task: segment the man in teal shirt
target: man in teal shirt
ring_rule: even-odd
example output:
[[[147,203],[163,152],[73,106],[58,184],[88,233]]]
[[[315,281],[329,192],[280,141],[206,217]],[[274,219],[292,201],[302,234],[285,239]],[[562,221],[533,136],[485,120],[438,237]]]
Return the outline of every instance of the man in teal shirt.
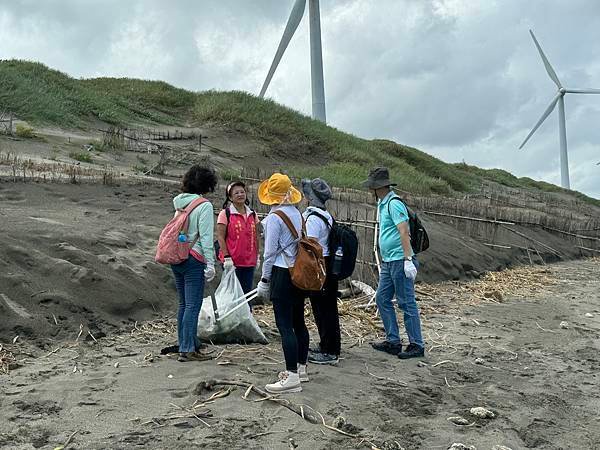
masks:
[[[414,283],[417,273],[418,263],[411,249],[408,216],[408,212],[404,204],[391,188],[394,184],[390,182],[388,169],[379,167],[372,170],[363,185],[375,193],[378,200],[379,222],[379,247],[382,261],[379,282],[376,295],[376,302],[386,333],[386,340],[379,342],[375,342],[371,344],[374,349],[396,355],[401,359],[405,359],[424,356],[424,345],[418,307],[415,300]],[[409,339],[409,344],[403,352],[393,300],[394,295],[403,312],[406,331]]]

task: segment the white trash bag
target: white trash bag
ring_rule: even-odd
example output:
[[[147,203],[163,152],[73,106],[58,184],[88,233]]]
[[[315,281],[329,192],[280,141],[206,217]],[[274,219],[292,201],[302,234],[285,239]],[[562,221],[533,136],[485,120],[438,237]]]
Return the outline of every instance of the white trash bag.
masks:
[[[204,298],[200,312],[198,325],[199,335],[202,341],[218,344],[241,343],[255,343],[268,344],[267,339],[253,316],[247,303],[249,296],[245,295],[235,273],[235,268],[229,268],[224,271],[219,285],[214,294],[214,299],[220,320],[216,320],[213,304],[213,298],[209,297]]]

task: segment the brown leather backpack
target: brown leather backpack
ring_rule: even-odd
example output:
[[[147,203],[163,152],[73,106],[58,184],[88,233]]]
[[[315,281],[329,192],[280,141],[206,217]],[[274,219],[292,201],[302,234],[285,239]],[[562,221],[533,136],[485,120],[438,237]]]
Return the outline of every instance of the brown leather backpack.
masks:
[[[326,274],[326,265],[321,246],[316,239],[306,236],[305,221],[302,217],[302,235],[298,242],[298,250],[296,260],[294,266],[289,268],[292,282],[297,288],[308,291],[320,291],[324,286]],[[298,234],[296,229],[289,218],[284,212],[278,210],[273,212],[280,217],[289,229],[294,239],[298,240]]]

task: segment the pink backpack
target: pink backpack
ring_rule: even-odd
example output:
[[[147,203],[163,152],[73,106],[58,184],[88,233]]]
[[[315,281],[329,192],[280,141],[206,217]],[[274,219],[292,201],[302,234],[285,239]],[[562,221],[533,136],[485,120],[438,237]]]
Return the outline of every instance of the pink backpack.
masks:
[[[201,204],[208,200],[204,198],[198,198],[189,203],[185,209],[178,209],[174,217],[166,224],[161,233],[158,242],[155,258],[156,262],[164,264],[178,264],[187,260],[191,249],[196,241],[190,242],[187,239],[187,234],[189,223],[189,216],[194,209]],[[185,240],[180,241],[180,235],[185,236]]]

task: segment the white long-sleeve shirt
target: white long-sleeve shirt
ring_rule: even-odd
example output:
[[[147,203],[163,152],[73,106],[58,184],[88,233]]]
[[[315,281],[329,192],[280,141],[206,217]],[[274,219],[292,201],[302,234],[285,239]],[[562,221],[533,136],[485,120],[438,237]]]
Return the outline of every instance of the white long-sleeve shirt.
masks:
[[[297,208],[291,205],[272,206],[270,213],[261,221],[264,232],[264,260],[262,268],[262,278],[270,280],[273,266],[287,268],[294,265],[297,254],[297,245],[293,244],[294,239],[290,230],[280,217],[273,213],[279,209],[289,217],[299,236],[301,235],[302,223],[301,215]]]
[[[309,206],[302,215],[306,221],[306,236],[316,238],[323,250],[323,256],[329,256],[329,235],[331,227],[333,224],[333,219],[330,213],[325,210],[318,208]],[[328,221],[329,227],[325,222],[325,221],[315,214],[323,216]]]

